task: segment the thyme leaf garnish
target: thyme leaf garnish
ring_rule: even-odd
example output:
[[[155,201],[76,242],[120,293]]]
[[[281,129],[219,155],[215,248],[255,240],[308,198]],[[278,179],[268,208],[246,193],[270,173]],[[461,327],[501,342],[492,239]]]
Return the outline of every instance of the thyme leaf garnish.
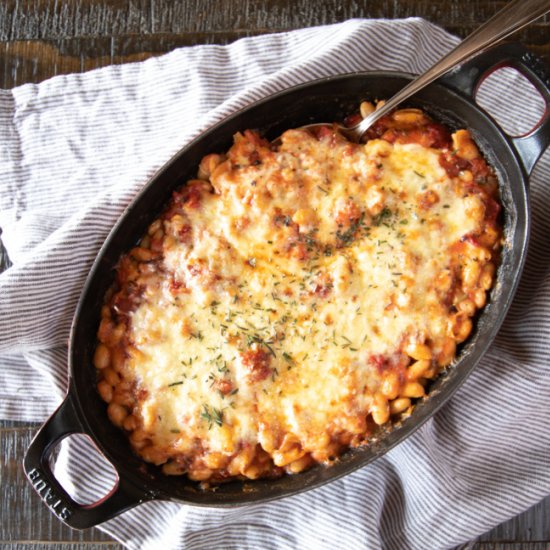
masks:
[[[210,430],[214,424],[220,427],[223,425],[223,410],[214,407],[210,407],[206,404],[203,404],[203,409],[199,417],[204,420],[208,423],[208,429]]]

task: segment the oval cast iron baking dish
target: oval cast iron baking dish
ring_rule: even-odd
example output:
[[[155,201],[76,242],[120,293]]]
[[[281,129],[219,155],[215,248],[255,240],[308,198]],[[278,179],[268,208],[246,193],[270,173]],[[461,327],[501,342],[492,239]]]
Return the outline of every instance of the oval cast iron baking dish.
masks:
[[[208,153],[225,151],[231,146],[233,133],[249,128],[259,128],[268,139],[273,139],[287,129],[319,121],[340,121],[357,110],[361,100],[390,97],[411,79],[410,75],[385,72],[363,73],[331,77],[298,86],[259,101],[210,128],[178,153],[147,183],[116,224],[98,255],[84,287],[73,321],[69,349],[69,390],[62,404],[36,435],[27,452],[24,464],[26,475],[44,501],[59,518],[73,528],[87,528],[105,521],[138,504],[155,499],[170,500],[201,506],[235,506],[267,501],[298,493],[337,479],[368,464],[410,435],[444,404],[472,371],[496,335],[509,307],[519,281],[526,254],[529,230],[528,176],[537,160],[550,142],[550,73],[520,45],[503,45],[482,54],[416,95],[407,105],[425,110],[429,115],[453,128],[468,127],[488,161],[497,171],[504,210],[505,240],[498,276],[488,304],[480,314],[471,337],[460,350],[456,362],[434,382],[427,398],[417,404],[411,416],[375,438],[367,446],[348,451],[330,467],[317,466],[302,473],[277,479],[225,483],[207,492],[184,476],[176,478],[164,476],[158,468],[144,462],[133,453],[125,437],[108,419],[105,405],[96,391],[96,373],[92,360],[103,297],[113,278],[113,269],[121,254],[133,246],[169,200],[173,190],[195,175],[200,159]],[[474,101],[476,87],[488,73],[503,66],[514,67],[527,77],[544,98],[546,110],[538,126],[526,136],[510,138]],[[69,496],[52,473],[49,460],[52,451],[61,439],[73,433],[87,434],[116,469],[119,479],[110,494],[92,505],[80,505]]]

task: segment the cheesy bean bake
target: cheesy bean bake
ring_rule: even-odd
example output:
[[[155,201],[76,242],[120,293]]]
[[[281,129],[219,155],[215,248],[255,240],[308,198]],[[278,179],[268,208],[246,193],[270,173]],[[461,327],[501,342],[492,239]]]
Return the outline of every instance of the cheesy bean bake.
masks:
[[[477,311],[484,306],[495,276],[502,239],[497,179],[465,128],[452,133],[418,109],[402,109],[378,121],[362,144],[349,142],[330,127],[288,130],[273,144],[251,129],[235,135],[232,147],[225,154],[210,154],[201,161],[196,178],[177,189],[162,215],[149,226],[146,236],[118,262],[115,282],[105,297],[94,358],[100,395],[106,403],[109,419],[127,433],[134,451],[146,461],[161,466],[166,474],[185,474],[194,480],[216,483],[227,479],[273,477],[301,471],[315,464],[329,464],[350,447],[365,445],[376,431],[410,414],[418,400],[425,398],[432,380],[455,360],[457,346],[469,337]],[[360,108],[364,116],[376,106],[365,101]]]

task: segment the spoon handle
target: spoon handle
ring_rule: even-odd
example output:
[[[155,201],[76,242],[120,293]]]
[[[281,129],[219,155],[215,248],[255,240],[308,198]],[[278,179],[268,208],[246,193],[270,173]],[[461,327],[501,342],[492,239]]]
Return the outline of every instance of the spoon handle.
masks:
[[[486,47],[491,46],[550,11],[550,0],[513,0],[475,31],[466,38],[428,70],[413,80],[389,100],[380,108],[369,115],[360,123],[353,130],[359,137],[378,120],[412,95],[444,74],[454,67],[467,60]]]

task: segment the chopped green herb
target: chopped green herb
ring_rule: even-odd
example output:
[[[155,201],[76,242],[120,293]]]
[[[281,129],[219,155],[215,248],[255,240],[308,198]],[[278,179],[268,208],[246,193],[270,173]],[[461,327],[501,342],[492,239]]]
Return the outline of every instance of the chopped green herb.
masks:
[[[209,408],[209,406],[203,403],[203,409],[200,416],[202,419],[208,422],[208,428],[211,429],[214,423],[220,427],[223,425],[223,409],[218,409],[214,407]]]
[[[391,211],[388,207],[384,207],[380,213],[376,216],[373,217],[372,222],[373,226],[378,226],[382,224],[387,219],[392,216],[392,212]]]
[[[336,232],[336,238],[340,240],[343,244],[350,244],[354,240],[356,232],[362,226],[365,217],[365,213],[363,212],[358,220],[350,225],[350,226],[347,230],[343,232],[339,231]]]
[[[254,343],[258,343],[266,347],[270,353],[273,357],[277,357],[276,356],[275,352],[271,346],[274,342],[264,340],[259,336],[255,334],[251,335],[252,334],[247,334],[247,346],[251,346]]]
[[[290,354],[286,353],[288,352],[283,352],[282,355],[286,362],[291,363],[291,364],[295,362],[294,361]]]

